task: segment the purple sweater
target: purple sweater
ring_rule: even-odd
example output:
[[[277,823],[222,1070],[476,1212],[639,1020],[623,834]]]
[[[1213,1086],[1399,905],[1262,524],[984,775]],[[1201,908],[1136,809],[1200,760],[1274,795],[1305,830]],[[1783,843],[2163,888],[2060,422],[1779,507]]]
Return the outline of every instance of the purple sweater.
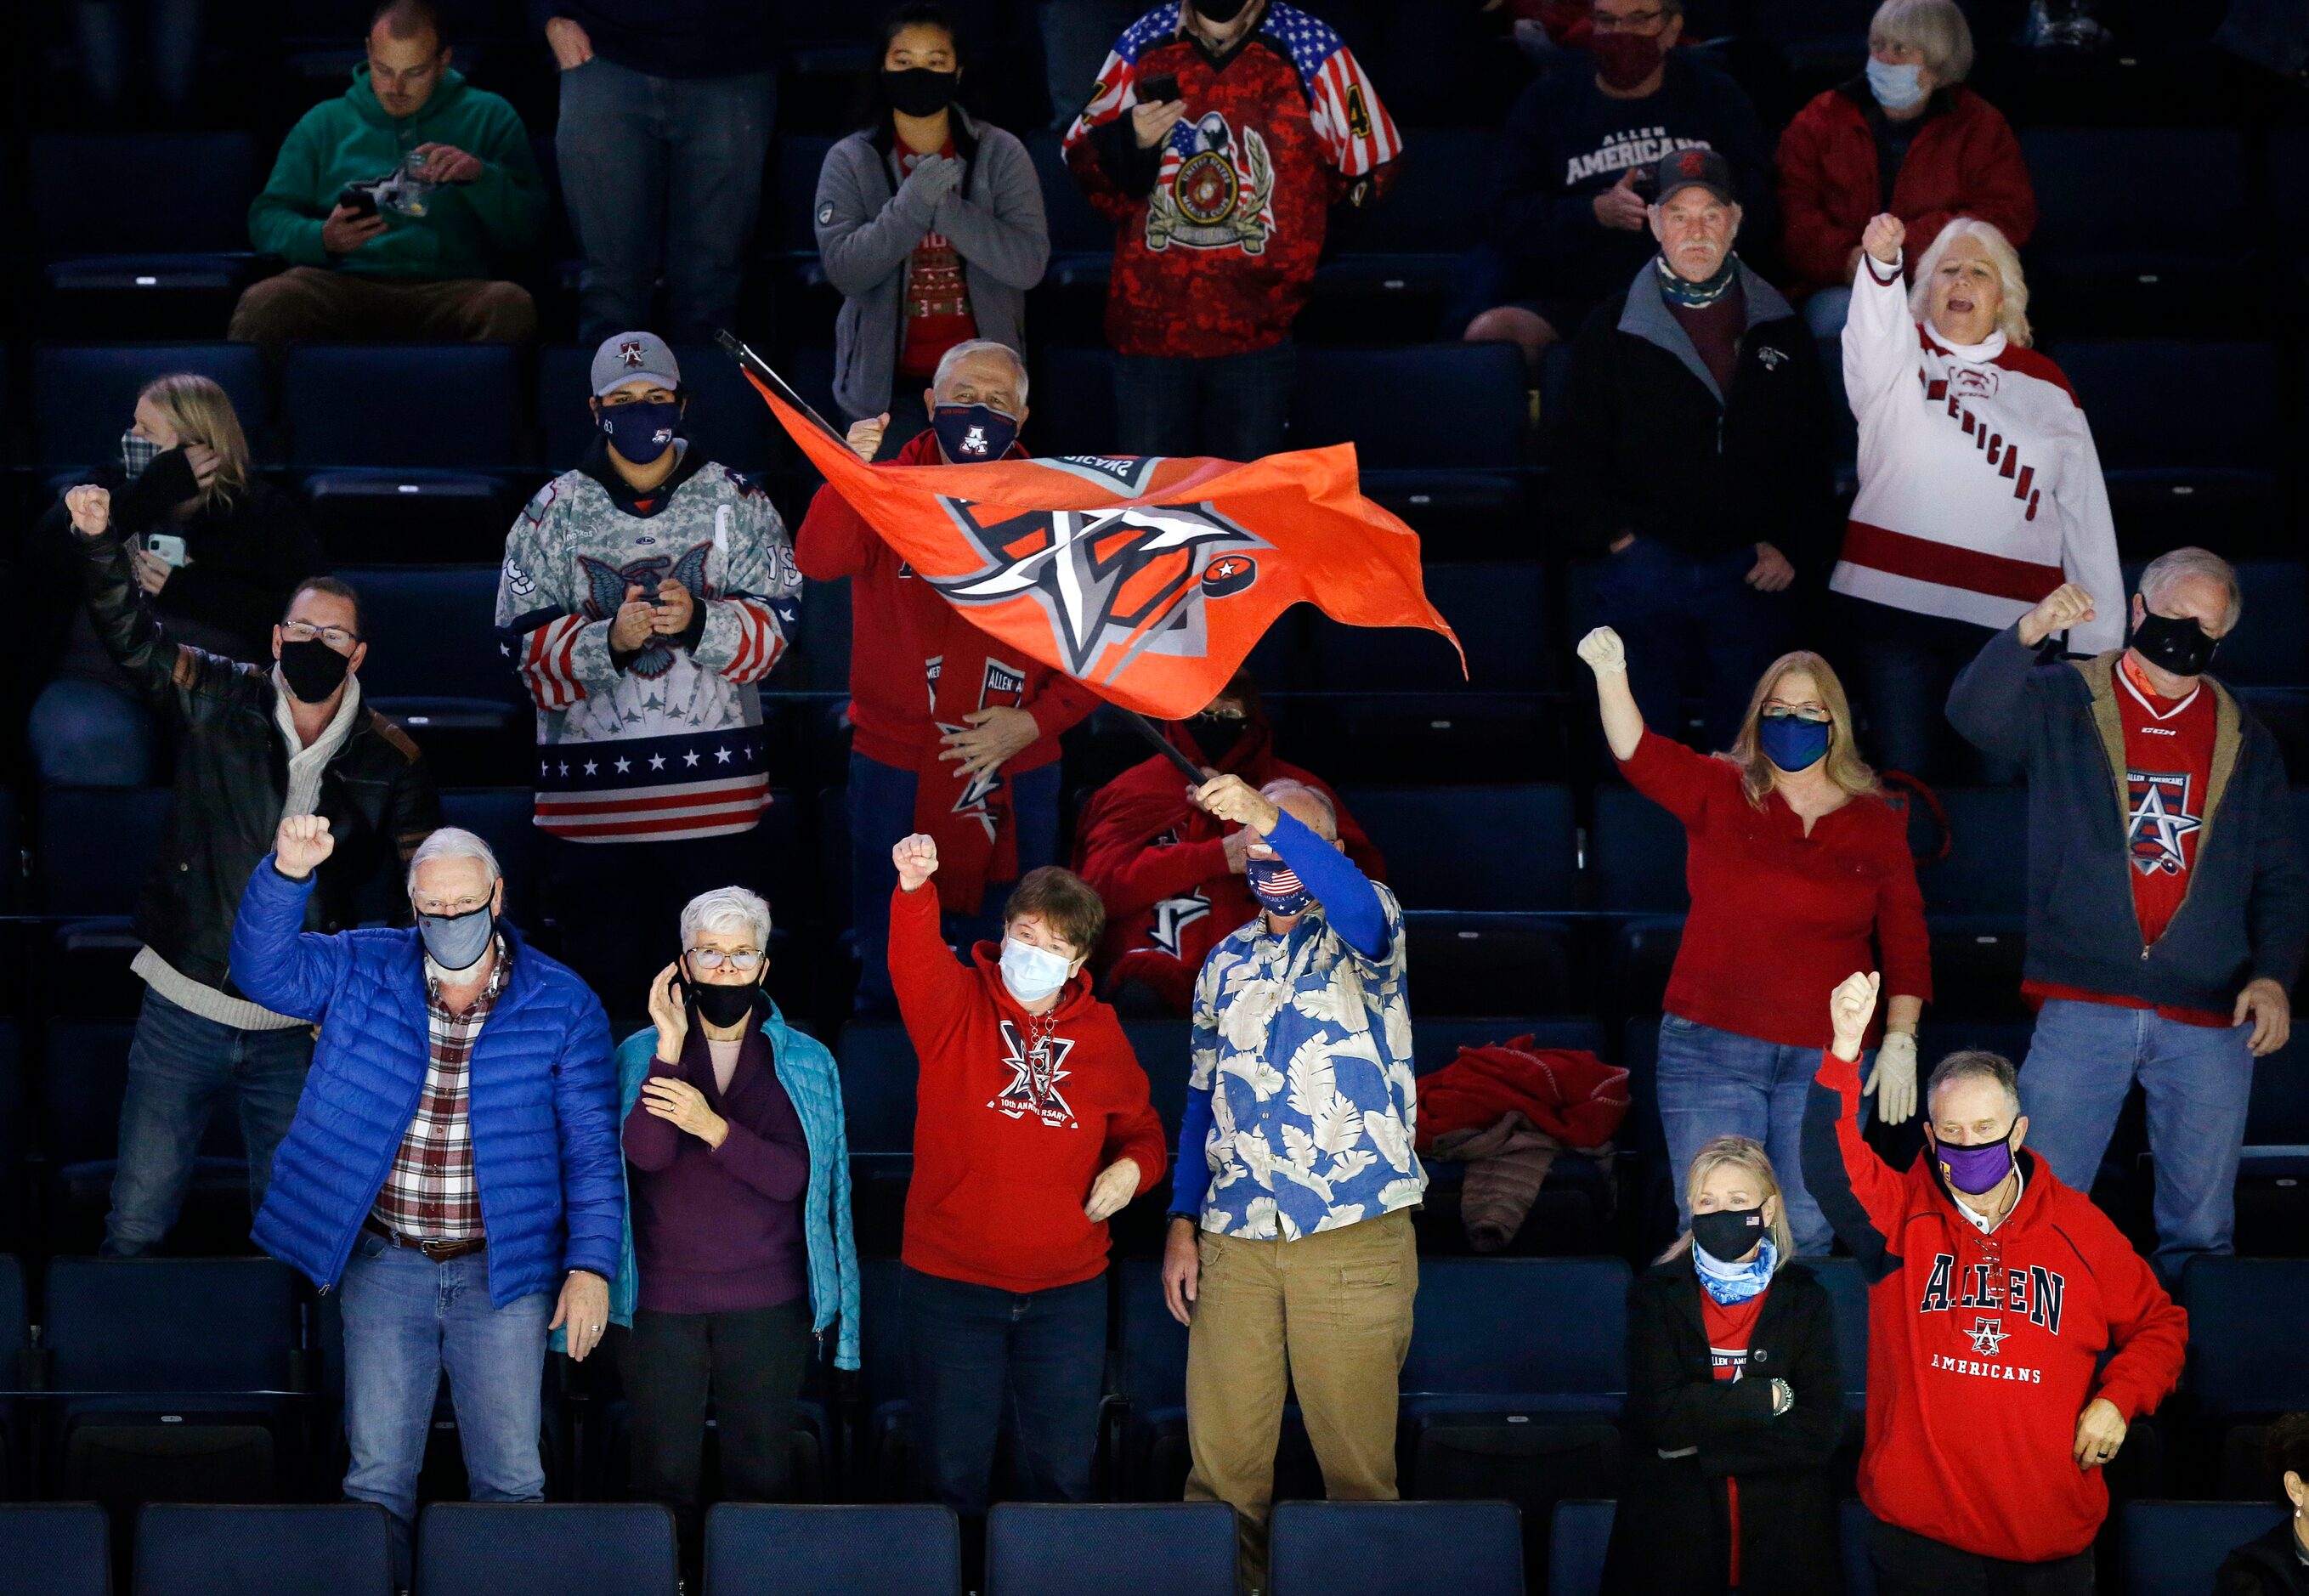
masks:
[[[649,1076],[678,1078],[697,1088],[731,1128],[718,1149],[653,1114],[639,1098],[624,1124],[623,1144],[632,1172],[633,1229],[639,1276],[637,1307],[652,1311],[690,1314],[738,1312],[775,1306],[805,1295],[808,1289],[808,1260],[800,1205],[809,1177],[809,1150],[800,1118],[776,1075],[771,1049],[756,1023],[749,1022],[726,1097],[715,1090],[713,1067],[702,1028],[690,1030],[678,1065],[653,1059]]]

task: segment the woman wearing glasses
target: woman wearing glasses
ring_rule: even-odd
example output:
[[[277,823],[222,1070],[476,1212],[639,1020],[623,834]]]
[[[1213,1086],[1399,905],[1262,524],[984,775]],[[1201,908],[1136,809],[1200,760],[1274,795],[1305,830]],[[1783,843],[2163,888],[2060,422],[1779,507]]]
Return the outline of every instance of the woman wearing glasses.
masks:
[[[1760,678],[1731,750],[1706,757],[1647,729],[1629,686],[1624,643],[1609,627],[1584,637],[1578,651],[1595,674],[1604,733],[1628,781],[1685,825],[1691,907],[1664,1001],[1655,1078],[1671,1167],[1683,1170],[1711,1138],[1739,1134],[1763,1144],[1783,1179],[1787,1220],[1798,1254],[1825,1254],[1832,1236],[1826,1218],[1802,1185],[1801,1129],[1810,1085],[1832,1034],[1815,998],[1880,950],[1889,1016],[1864,1093],[1875,1093],[1879,1116],[1897,1125],[1916,1109],[1916,1029],[1931,989],[1927,936],[1902,809],[1889,799],[1856,751],[1850,710],[1842,684],[1824,658],[1803,651],[1780,656]],[[1683,1225],[1691,1223],[1688,1200],[1678,1200]]]
[[[619,1364],[630,1409],[632,1491],[674,1509],[694,1585],[698,1541],[698,1486],[709,1392],[717,1420],[723,1500],[780,1501],[787,1492],[793,1406],[816,1342],[832,1332],[836,1367],[858,1367],[858,1282],[840,1083],[832,1056],[818,1042],[790,1028],[763,988],[771,922],[765,902],[735,885],[700,894],[682,910],[680,956],[659,973],[647,996],[653,1025],[627,1039],[619,1052],[629,1193],[629,1248],[612,1297],[612,1323],[630,1324]]]

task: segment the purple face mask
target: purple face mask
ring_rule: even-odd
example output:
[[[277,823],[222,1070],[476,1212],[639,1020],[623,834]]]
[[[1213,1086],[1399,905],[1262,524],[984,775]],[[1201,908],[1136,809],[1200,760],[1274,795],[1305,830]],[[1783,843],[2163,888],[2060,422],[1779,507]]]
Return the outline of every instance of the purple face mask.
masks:
[[[1961,1146],[1941,1142],[1936,1143],[1935,1158],[1942,1175],[1952,1187],[1971,1195],[1981,1195],[1995,1189],[2011,1170],[2014,1162],[2008,1138],[1974,1146]]]

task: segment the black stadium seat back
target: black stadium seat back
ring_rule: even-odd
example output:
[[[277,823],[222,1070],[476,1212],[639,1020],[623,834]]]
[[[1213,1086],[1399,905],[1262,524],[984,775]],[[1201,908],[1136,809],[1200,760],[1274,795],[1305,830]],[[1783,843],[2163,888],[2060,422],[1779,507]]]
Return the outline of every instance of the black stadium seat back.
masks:
[[[1025,136],[1025,142],[1037,175],[1052,254],[1111,255],[1115,243],[1115,229],[1090,203],[1067,166],[1059,132],[1043,130]]]
[[[36,898],[41,911],[51,916],[125,916],[130,914],[162,852],[174,793],[164,788],[58,788],[42,792],[35,867]]]
[[[1033,370],[1029,395],[1030,416],[1025,436],[1027,447],[1041,454],[1093,454],[1112,452],[1119,436],[1114,384],[1114,356],[1105,348],[1051,344],[1042,350]]]
[[[2069,379],[2088,419],[2104,468],[2114,471],[2146,469],[2218,468],[2270,473],[2279,457],[2286,418],[2279,349],[2271,342],[2155,338],[2058,340],[2043,349]],[[2157,395],[2187,393],[2185,404],[2158,403]]]
[[[210,377],[224,390],[259,461],[271,458],[269,411],[263,366],[255,345],[221,342],[198,343],[86,345],[41,343],[32,349],[32,392],[40,397],[35,412],[39,462],[49,468],[83,468],[117,463],[121,434],[130,426],[138,393],[155,378],[178,372]]]
[[[1516,786],[1358,787],[1339,795],[1388,860],[1388,883],[1406,910],[1529,912],[1570,910],[1578,902],[1576,830],[1571,793],[1563,786],[1536,783]]]
[[[1401,1374],[1400,1389],[1415,1406],[1434,1411],[1464,1399],[1497,1397],[1522,1399],[1536,1411],[1614,1414],[1626,1388],[1625,1296],[1630,1277],[1626,1263],[1617,1257],[1483,1259],[1431,1258],[1422,1260],[1412,1343]],[[1501,1337],[1500,1325],[1515,1324],[1516,1335]]]
[[[2209,1591],[2228,1551],[2260,1537],[2282,1519],[2282,1508],[2265,1503],[2150,1500],[2124,1503],[2118,1509],[2123,1578],[2121,1596],[2168,1596],[2174,1592]]]
[[[478,564],[345,569],[335,574],[359,593],[363,634],[369,649],[359,671],[365,696],[381,709],[393,701],[435,699],[463,703],[505,714],[527,707],[528,699],[494,631],[501,565]],[[422,741],[421,721],[412,734]]]
[[[251,247],[246,212],[262,177],[255,136],[245,132],[178,134],[48,134],[34,138],[30,157],[31,217],[39,250],[47,258],[112,254],[246,254]]]
[[[369,1502],[292,1505],[159,1505],[143,1507],[135,1525],[134,1596],[300,1596],[325,1589],[334,1596],[389,1596],[393,1590],[389,1522],[385,1509]]]
[[[961,1580],[959,1526],[951,1510],[933,1505],[780,1505],[724,1502],[708,1510],[705,1532],[705,1596],[758,1596],[766,1590],[842,1593],[845,1596],[956,1596]],[[775,1584],[765,1585],[765,1571],[774,1569]]]
[[[1547,583],[1544,565],[1532,562],[1461,562],[1428,566],[1423,574],[1426,597],[1456,632],[1461,650],[1441,634],[1418,627],[1352,627],[1318,613],[1311,617],[1315,680],[1325,691],[1343,693],[1461,694],[1532,692],[1545,685],[1544,641],[1549,634]]]
[[[1524,1596],[1523,1550],[1517,1511],[1509,1503],[1495,1501],[1380,1502],[1288,1501],[1276,1504],[1272,1521],[1270,1570],[1276,1596],[1322,1592],[1328,1596],[1431,1596],[1442,1578],[1457,1596]]]
[[[298,1345],[298,1277],[285,1265],[266,1258],[143,1258],[129,1260],[58,1257],[50,1262],[47,1280],[44,1343],[52,1356],[50,1387],[61,1392],[233,1394],[286,1391],[291,1380],[291,1353]]]
[[[1457,342],[1379,349],[1301,349],[1291,410],[1292,446],[1301,448],[1353,442],[1360,466],[1371,470],[1510,471],[1524,463],[1525,375],[1520,355],[1509,344]],[[1388,397],[1382,408],[1371,403],[1379,393]]]
[[[1663,807],[1624,785],[1611,782],[1596,787],[1587,851],[1588,872],[1596,885],[1596,907],[1608,911],[1682,915],[1690,904],[1686,872],[1687,840],[1682,824]]]
[[[290,464],[304,469],[350,467],[425,468],[485,470],[512,465],[519,460],[518,426],[523,413],[517,349],[510,344],[306,344],[290,349],[281,375],[282,419],[289,436]],[[422,416],[426,425],[411,426],[411,418]]]
[[[74,1167],[113,1159],[134,1028],[127,1022],[53,1019],[47,1022],[40,1086],[41,1143],[49,1163],[68,1179]],[[226,1102],[212,1116],[198,1149],[201,1160],[238,1164],[244,1155],[238,1117]]]
[[[2036,192],[2039,223],[2028,246],[2031,258],[2063,259],[2119,254],[2155,256],[2181,253],[2217,256],[2242,251],[2249,168],[2242,133],[2238,128],[2032,127],[2019,134]],[[1932,240],[1919,239],[1913,246],[1920,255]]]
[[[905,1028],[895,1021],[855,1021],[842,1027],[835,1048],[843,1083],[845,1119],[852,1154],[910,1154],[912,1145],[918,1062]]]
[[[437,1502],[422,1510],[415,1540],[416,1588],[432,1596],[507,1596],[507,1592],[586,1588],[615,1592],[671,1592],[677,1578],[674,1524],[671,1511],[655,1503],[569,1505]]]
[[[112,1596],[110,1538],[104,1509],[90,1502],[68,1503],[0,1503],[0,1568],[5,1568],[11,1588],[44,1596]]]
[[[1601,1596],[1605,1564],[1615,1513],[1615,1502],[1609,1500],[1564,1498],[1555,1505],[1546,1586],[1548,1596]]]
[[[1856,1406],[1867,1390],[1868,1319],[1868,1287],[1856,1261],[1847,1257],[1818,1256],[1800,1260],[1815,1274],[1829,1296],[1834,1315],[1840,1380],[1848,1405]]]
[[[1134,1596],[1199,1596],[1232,1588],[1237,1552],[1234,1511],[1223,1502],[1036,1505],[1013,1502],[997,1505],[989,1514],[986,1530],[986,1596],[1071,1596],[1081,1590],[1085,1569],[1105,1569],[1126,1580]]]
[[[1326,248],[1334,255],[1440,255],[1453,258],[1485,241],[1491,221],[1484,194],[1495,134],[1485,127],[1427,127],[1407,135],[1402,166],[1383,200],[1366,208],[1342,207],[1333,211]]]
[[[2309,1410],[2309,1376],[2296,1354],[2302,1325],[2309,1323],[2309,1259],[2245,1258],[2209,1255],[2192,1259],[2178,1295],[2190,1317],[2188,1388],[2207,1417],[2216,1420]]]

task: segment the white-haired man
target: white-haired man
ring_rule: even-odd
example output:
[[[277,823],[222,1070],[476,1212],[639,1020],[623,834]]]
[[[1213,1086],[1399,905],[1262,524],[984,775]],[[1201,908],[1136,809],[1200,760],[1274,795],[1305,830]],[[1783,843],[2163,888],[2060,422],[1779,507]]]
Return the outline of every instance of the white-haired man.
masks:
[[[887,906],[896,878],[890,851],[900,840],[920,833],[936,839],[941,866],[936,878],[941,908],[956,919],[947,938],[963,945],[1001,937],[999,889],[1057,859],[1059,735],[1086,716],[1098,702],[1086,689],[982,632],[930,589],[830,484],[818,492],[796,536],[795,557],[804,577],[824,582],[850,577],[852,625],[850,715],[854,730],[849,775],[852,911],[861,969],[856,1005],[861,1013],[894,1014],[896,1006],[886,964]],[[932,425],[891,457],[890,465],[971,464],[1025,456],[1016,439],[1027,417],[1028,379],[1022,358],[1006,345],[982,340],[957,344],[942,358],[925,397]],[[874,463],[890,418],[886,414],[853,424],[847,441],[862,460]]]
[[[1947,703],[1950,720],[1983,751],[2025,766],[2029,791],[2028,949],[2023,991],[2038,1010],[2022,1081],[2025,1105],[2044,1125],[2037,1145],[2064,1183],[2088,1192],[2133,1080],[2144,1087],[2156,1181],[2157,1266],[2176,1282],[2192,1255],[2231,1251],[2235,1184],[2255,1058],[2282,1048],[2290,1031],[2289,994],[2309,933],[2309,882],[2296,842],[2284,762],[2272,735],[2206,671],[2241,612],[2235,571],[2210,551],[2184,548],[2149,563],[2132,599],[2125,648],[2039,669],[2036,650],[2053,635],[2094,621],[2101,599],[2065,583],[1988,643],[1958,678]]]
[[[309,1076],[252,1236],[264,1250],[339,1293],[344,1324],[348,1497],[384,1505],[393,1521],[397,1587],[408,1585],[408,1532],[438,1382],[448,1372],[472,1496],[480,1501],[541,1500],[544,1481],[538,1452],[540,1374],[549,1330],[566,1326],[570,1356],[583,1359],[604,1334],[623,1237],[624,1198],[609,1029],[601,1004],[574,972],[531,946],[502,916],[504,884],[488,844],[470,832],[444,827],[417,847],[407,876],[415,927],[317,935],[301,931],[315,873],[335,846],[325,817],[291,815],[280,822],[273,852],[253,871],[232,932],[232,976],[255,1002],[321,1027]]]

